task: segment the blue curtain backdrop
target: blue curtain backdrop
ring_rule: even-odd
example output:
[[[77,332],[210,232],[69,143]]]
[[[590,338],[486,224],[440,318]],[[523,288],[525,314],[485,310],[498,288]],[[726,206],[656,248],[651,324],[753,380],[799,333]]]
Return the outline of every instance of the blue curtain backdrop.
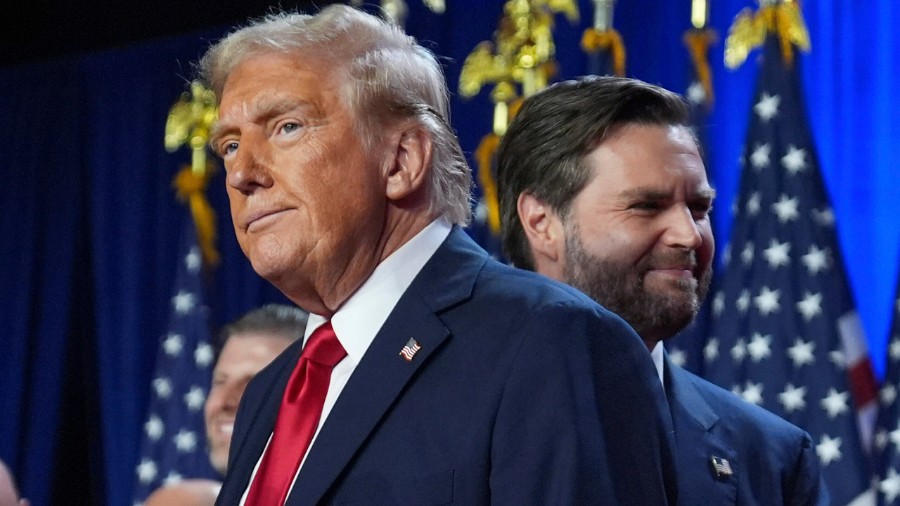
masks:
[[[166,114],[191,74],[191,64],[224,28],[37,64],[0,69],[0,172],[7,182],[0,206],[0,311],[5,330],[0,337],[0,458],[9,463],[33,504],[129,504],[158,337],[164,332],[183,213],[175,199],[170,181],[188,154],[167,154],[161,147]],[[801,59],[809,117],[836,216],[843,253],[877,370],[881,372],[900,252],[900,130],[895,125],[900,107],[900,39],[893,32],[900,15],[892,0],[853,2],[818,0],[803,3],[814,51]],[[730,234],[728,210],[739,180],[737,161],[746,130],[755,70],[751,62],[733,73],[722,68],[722,52],[727,28],[740,8],[756,6],[748,0],[712,0],[711,24],[721,37],[711,54],[716,100],[709,122],[710,168],[720,193],[715,231],[721,248]],[[627,74],[680,91],[688,81],[690,60],[680,38],[689,25],[689,1],[621,0],[616,7],[615,23],[628,49]],[[448,0],[445,15],[429,13],[418,0],[411,0],[407,30],[444,58],[450,88],[455,92],[462,60],[478,42],[492,37],[502,0]],[[208,195],[218,214],[223,263],[214,273],[209,300],[214,327],[263,302],[285,300],[254,274],[234,242],[221,172],[212,180]],[[559,17],[555,34],[561,78],[584,75],[588,60],[577,44],[591,17],[592,2],[581,0],[582,20],[576,26]],[[485,92],[470,101],[453,98],[453,123],[467,152],[471,153],[491,125],[491,105]]]

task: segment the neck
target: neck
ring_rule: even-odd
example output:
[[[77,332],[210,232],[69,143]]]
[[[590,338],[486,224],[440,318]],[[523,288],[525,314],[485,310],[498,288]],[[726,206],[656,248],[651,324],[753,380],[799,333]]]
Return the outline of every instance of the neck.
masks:
[[[376,267],[430,224],[436,218],[428,214],[421,213],[417,215],[407,213],[385,220],[384,226],[377,240],[368,245],[358,246],[352,255],[348,255],[346,261],[327,270],[319,272],[310,287],[299,287],[293,291],[281,290],[297,305],[313,313],[329,318],[348,300],[371,275]]]
[[[640,336],[645,345],[647,346],[648,350],[652,351],[656,346],[656,345],[662,341],[662,339],[651,339],[645,338],[642,336]]]

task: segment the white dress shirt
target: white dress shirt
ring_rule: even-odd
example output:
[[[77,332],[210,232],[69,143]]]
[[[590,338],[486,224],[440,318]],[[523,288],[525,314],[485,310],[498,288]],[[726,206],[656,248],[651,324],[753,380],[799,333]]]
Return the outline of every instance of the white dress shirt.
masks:
[[[370,276],[332,316],[331,322],[337,338],[347,353],[346,357],[334,367],[317,429],[294,477],[294,482],[325,421],[347,382],[382,326],[407,288],[450,233],[451,225],[442,217],[430,224],[378,265]],[[304,345],[314,330],[326,322],[327,318],[314,314],[310,314],[304,337]],[[244,505],[260,464],[271,440],[271,434],[266,448],[258,460],[240,502],[240,506]]]
[[[651,357],[653,361],[658,374],[659,379],[664,388],[665,387],[664,382],[663,369],[664,371],[664,349],[663,342],[659,341],[654,347],[651,351]]]

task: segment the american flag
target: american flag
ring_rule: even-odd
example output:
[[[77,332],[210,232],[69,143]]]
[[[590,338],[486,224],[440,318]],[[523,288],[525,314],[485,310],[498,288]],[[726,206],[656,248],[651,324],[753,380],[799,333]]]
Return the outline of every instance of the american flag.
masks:
[[[208,308],[204,305],[202,271],[203,262],[192,219],[188,217],[182,233],[167,332],[160,340],[147,418],[144,424],[140,460],[136,467],[134,494],[134,504],[139,505],[158,487],[176,482],[183,478],[215,478],[216,474],[207,456],[203,412],[203,407],[210,384],[214,357],[207,320]]]
[[[405,360],[410,361],[412,360],[414,356],[421,348],[418,342],[414,339],[410,338],[405,345],[401,350],[400,354]]]
[[[900,387],[900,281],[898,281],[894,307],[893,323],[888,346],[887,365],[884,383],[879,393],[879,417],[874,439],[877,470],[876,488],[878,495],[878,503],[884,505],[900,505],[900,405],[897,401],[898,391]]]
[[[757,84],[743,159],[739,194],[733,208],[734,226],[718,288],[713,298],[709,338],[704,348],[704,375],[714,382],[800,426],[811,434],[833,505],[846,505],[857,499],[871,502],[870,471],[857,415],[869,416],[874,410],[875,384],[861,327],[847,283],[836,236],[834,216],[829,204],[804,110],[796,60],[792,67],[783,61],[777,37],[770,35],[765,44],[761,71]]]
[[[725,459],[720,457],[713,456],[710,458],[710,462],[717,477],[724,478],[732,476],[733,472],[729,462]]]

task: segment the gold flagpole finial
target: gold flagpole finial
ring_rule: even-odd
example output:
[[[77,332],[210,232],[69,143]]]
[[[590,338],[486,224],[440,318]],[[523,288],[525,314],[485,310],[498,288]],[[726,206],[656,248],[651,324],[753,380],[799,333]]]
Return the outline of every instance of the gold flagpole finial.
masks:
[[[184,145],[188,145],[192,151],[192,169],[200,175],[206,170],[206,145],[209,140],[210,129],[217,118],[216,98],[213,92],[194,80],[191,84],[189,92],[184,92],[180,98],[172,107],[167,118],[164,143],[167,151],[173,152]]]
[[[554,59],[555,47],[552,34],[554,13],[563,13],[571,20],[578,20],[577,5],[574,0],[507,0],[504,4],[502,17],[492,41],[482,41],[465,59],[460,77],[459,89],[462,96],[471,97],[479,93],[484,86],[492,84],[503,88],[492,93],[492,99],[514,100],[519,96],[515,88],[520,85],[522,95],[528,96],[546,86],[556,67]]]
[[[170,110],[166,123],[164,143],[166,150],[172,153],[185,144],[191,149],[191,164],[183,168],[176,176],[173,182],[178,198],[189,205],[198,235],[198,240],[205,262],[209,265],[216,265],[219,260],[219,255],[215,248],[215,213],[205,197],[205,189],[213,170],[212,164],[207,160],[206,148],[210,135],[210,131],[217,118],[216,95],[197,81],[191,83],[189,92],[185,92]]]
[[[492,129],[482,140],[475,152],[479,181],[483,194],[483,202],[487,210],[487,224],[496,235],[500,228],[497,192],[492,169],[494,157],[500,138],[504,135],[521,96],[528,96],[547,86],[556,69],[554,57],[555,47],[552,33],[555,13],[563,13],[572,21],[579,19],[576,0],[507,0],[504,4],[501,19],[492,41],[483,41],[466,57],[460,74],[459,89],[461,96],[468,98],[476,95],[486,86],[492,86],[490,97],[494,105]]]
[[[760,9],[756,12],[745,8],[738,15],[729,30],[725,50],[725,65],[733,69],[739,67],[746,59],[750,51],[763,44],[767,35],[771,33],[778,36],[785,64],[792,65],[795,46],[807,53],[810,49],[809,35],[798,2],[787,0],[760,0]]]

